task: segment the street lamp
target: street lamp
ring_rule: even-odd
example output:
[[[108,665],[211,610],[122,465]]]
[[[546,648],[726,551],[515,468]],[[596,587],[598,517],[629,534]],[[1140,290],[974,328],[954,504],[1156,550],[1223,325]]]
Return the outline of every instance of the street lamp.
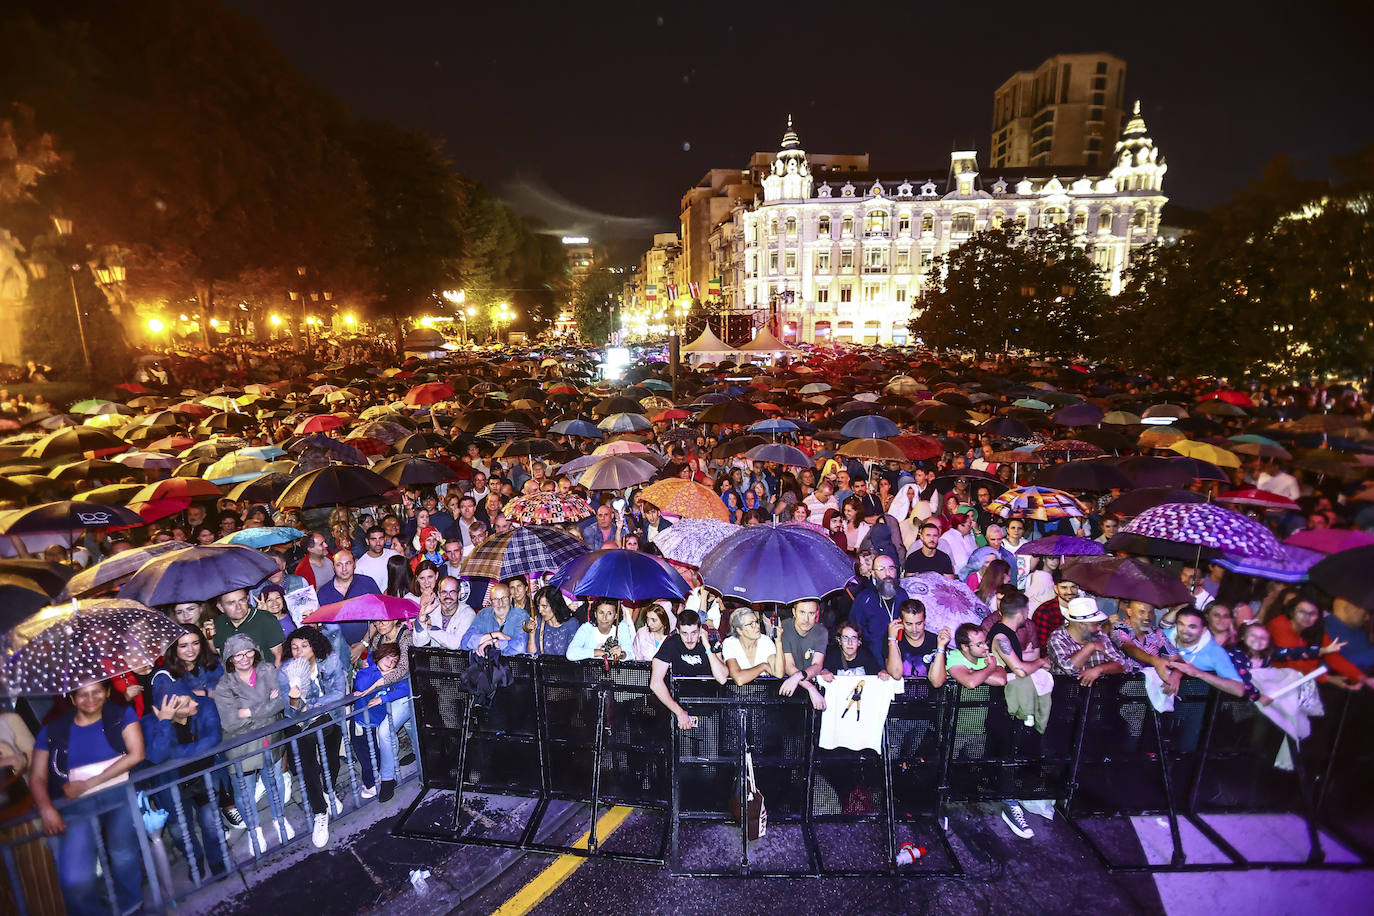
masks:
[[[493,321],[496,326],[498,343],[500,343],[500,333],[503,325],[507,325],[514,319],[515,314],[511,309],[508,303],[503,301],[499,303],[493,310]]]
[[[84,359],[86,363],[88,378],[95,374],[86,335],[83,316],[75,282],[75,273],[80,270],[80,264],[70,264],[68,275]],[[73,224],[71,220],[59,217],[53,217],[54,226],[59,236],[65,240],[69,239],[73,231]]]

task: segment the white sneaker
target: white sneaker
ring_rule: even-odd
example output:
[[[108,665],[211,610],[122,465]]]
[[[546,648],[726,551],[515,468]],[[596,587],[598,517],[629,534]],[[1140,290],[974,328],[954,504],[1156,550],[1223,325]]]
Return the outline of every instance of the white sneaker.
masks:
[[[284,845],[295,837],[295,832],[289,820],[283,817],[277,827],[279,842]]]
[[[328,816],[322,813],[314,816],[314,823],[312,833],[312,843],[317,848],[323,848],[328,842],[329,837]]]
[[[292,774],[289,772],[283,772],[282,777],[283,793],[283,805],[290,801],[292,792]]]
[[[370,799],[376,796],[378,790],[375,786],[371,787],[365,786],[359,790],[360,797],[364,799]]]
[[[254,792],[254,800],[255,804],[260,803],[266,793],[265,780],[259,779],[256,784]]]
[[[1026,821],[1024,812],[1020,804],[1010,801],[1004,804],[1001,814],[1002,818],[1015,835],[1023,839],[1033,838],[1034,832]]]
[[[343,807],[342,803],[337,796],[331,793],[329,798],[330,802],[330,808],[336,818],[343,815]]]
[[[256,839],[256,854],[260,854],[266,851],[267,847],[267,842],[265,836],[263,827],[260,825],[253,829],[253,835]]]

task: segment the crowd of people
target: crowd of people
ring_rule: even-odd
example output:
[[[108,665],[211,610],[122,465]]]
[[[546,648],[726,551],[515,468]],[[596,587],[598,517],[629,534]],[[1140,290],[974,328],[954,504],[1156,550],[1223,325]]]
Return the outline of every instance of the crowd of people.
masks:
[[[1086,552],[1126,555],[1116,536],[1136,513],[1119,509],[1123,486],[1070,490],[1074,510],[1049,519],[999,510],[995,499],[1034,470],[1070,463],[1073,451],[1039,459],[1011,436],[975,426],[967,409],[984,401],[930,400],[963,416],[931,423],[903,413],[917,400],[899,395],[972,370],[963,364],[926,365],[926,382],[894,388],[891,376],[918,368],[908,356],[890,356],[876,369],[855,359],[745,375],[796,424],[766,438],[788,444],[805,459],[793,464],[747,457],[748,422],[697,423],[654,387],[627,396],[662,401],[626,439],[628,454],[652,454],[656,480],[686,479],[710,488],[728,525],[801,525],[849,556],[854,575],[832,591],[770,612],[708,587],[692,564],[677,563],[690,591],[652,601],[574,598],[535,570],[499,579],[472,574],[469,557],[523,523],[513,504],[543,494],[586,501],[588,513],[557,525],[592,550],[617,549],[665,555],[661,541],[682,518],[644,499],[644,482],[601,490],[560,469],[603,443],[552,429],[619,391],[581,379],[583,399],[518,410],[538,448],[513,449],[432,408],[391,400],[399,390],[330,385],[323,395],[306,395],[320,378],[299,385],[293,409],[260,410],[233,426],[238,448],[296,447],[306,401],[346,419],[317,434],[341,446],[355,442],[371,407],[422,438],[407,451],[450,467],[449,480],[403,485],[372,505],[282,509],[271,499],[224,490],[127,531],[96,528],[39,549],[12,535],[14,552],[39,555],[71,571],[164,541],[209,545],[257,527],[300,532],[263,549],[277,570],[258,584],[160,608],[185,631],[158,660],[59,697],[25,697],[0,723],[0,765],[19,776],[55,846],[56,872],[71,913],[101,912],[105,885],[95,866],[98,837],[110,863],[117,903],[126,910],[142,899],[139,846],[126,812],[98,809],[93,793],[172,759],[187,765],[146,788],[201,874],[229,869],[227,836],[246,829],[258,851],[293,839],[290,800],[301,800],[313,844],[326,846],[343,784],[357,785],[360,796],[388,802],[419,744],[407,683],[410,646],[652,664],[652,690],[684,730],[696,723],[675,697],[668,675],[746,684],[769,679],[783,696],[804,693],[816,710],[826,709],[823,683],[854,674],[1004,688],[1009,713],[1043,729],[1045,694],[1032,686],[1049,673],[1091,683],[1104,674],[1150,672],[1166,695],[1188,677],[1266,705],[1266,669],[1326,670],[1323,680],[1353,691],[1374,687],[1374,653],[1367,605],[1308,585],[1235,571],[1210,551],[1191,560],[1156,558],[1191,598],[1169,606],[1088,592],[1073,581],[1072,568]],[[1281,537],[1320,531],[1349,533],[1356,545],[1374,522],[1366,477],[1305,472],[1277,451],[1242,452],[1218,475],[1185,476],[1176,487],[1202,501],[1236,489],[1278,497],[1275,509],[1252,503],[1249,516]],[[856,409],[899,406],[891,440],[937,429],[938,453],[923,457],[854,458],[829,447]],[[1254,389],[1248,410],[1218,415],[1215,434],[1242,431],[1250,417],[1304,403],[1368,432],[1369,406],[1361,391]],[[505,386],[469,379],[467,397],[507,409],[566,378],[571,363],[532,359]],[[937,610],[904,591],[903,580],[934,576],[967,587],[984,619],[928,628]],[[405,599],[414,609],[400,619],[310,623],[310,611],[368,595]],[[1019,392],[986,381],[1014,368],[1022,381],[1052,378],[1067,390],[1076,373],[1000,365],[954,393],[990,392],[989,413]],[[244,778],[219,767],[209,782],[184,778],[214,765],[217,745],[277,724],[278,738],[225,750]],[[704,370],[690,376],[692,393],[746,401],[752,387]],[[1084,392],[1156,399],[1144,379],[1085,377]],[[264,367],[266,354],[214,365],[236,387]],[[287,379],[324,366],[296,354],[272,353],[273,373]],[[1001,815],[1016,837],[1034,836],[1025,812],[1049,809],[1012,801]],[[1094,551],[1039,554],[1028,546],[1047,538],[1091,541]],[[192,414],[161,431],[203,440],[216,431]],[[804,400],[788,381],[825,377],[830,393]],[[99,466],[73,485],[79,493],[118,481]],[[317,740],[284,741],[333,709]],[[35,487],[31,503],[66,495],[56,479]],[[149,363],[139,385],[176,384]],[[170,406],[154,398],[129,423]],[[662,365],[642,365],[639,379],[661,377]],[[377,356],[365,350],[341,355],[361,364]],[[872,389],[886,400],[841,399]],[[1216,385],[1198,381],[1193,396]]]

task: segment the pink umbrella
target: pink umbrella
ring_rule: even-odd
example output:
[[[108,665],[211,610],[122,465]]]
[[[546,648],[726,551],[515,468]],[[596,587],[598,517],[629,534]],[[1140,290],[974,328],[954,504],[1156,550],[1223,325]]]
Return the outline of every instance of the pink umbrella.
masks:
[[[1282,543],[1289,545],[1317,551],[1328,555],[1359,547],[1374,545],[1374,534],[1348,529],[1318,529],[1297,531]]]
[[[416,617],[419,613],[418,606],[413,600],[377,594],[368,594],[325,605],[310,613],[302,622],[312,623],[350,621],[397,620]]]
[[[1256,488],[1244,488],[1219,494],[1215,499],[1219,502],[1234,505],[1242,505],[1266,509],[1285,510],[1296,510],[1300,508],[1297,503],[1278,494]]]

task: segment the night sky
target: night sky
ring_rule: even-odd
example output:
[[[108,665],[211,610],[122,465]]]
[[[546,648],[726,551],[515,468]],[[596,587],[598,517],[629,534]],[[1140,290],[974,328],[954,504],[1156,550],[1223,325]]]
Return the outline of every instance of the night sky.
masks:
[[[304,73],[344,99],[357,114],[417,127],[444,140],[456,167],[558,230],[584,232],[605,239],[676,230],[679,197],[711,167],[743,167],[753,150],[775,150],[790,111],[805,147],[811,152],[870,153],[875,170],[920,170],[947,164],[949,150],[973,145],[987,164],[993,90],[1012,73],[1060,52],[1107,51],[1127,60],[1126,98],[1140,98],[1152,136],[1170,164],[1164,191],[1189,209],[1210,206],[1253,177],[1275,155],[1287,153],[1314,175],[1329,175],[1329,160],[1374,141],[1374,83],[1367,50],[1374,23],[1368,2],[1245,3],[826,3],[502,3],[329,0],[225,0],[258,23]]]

